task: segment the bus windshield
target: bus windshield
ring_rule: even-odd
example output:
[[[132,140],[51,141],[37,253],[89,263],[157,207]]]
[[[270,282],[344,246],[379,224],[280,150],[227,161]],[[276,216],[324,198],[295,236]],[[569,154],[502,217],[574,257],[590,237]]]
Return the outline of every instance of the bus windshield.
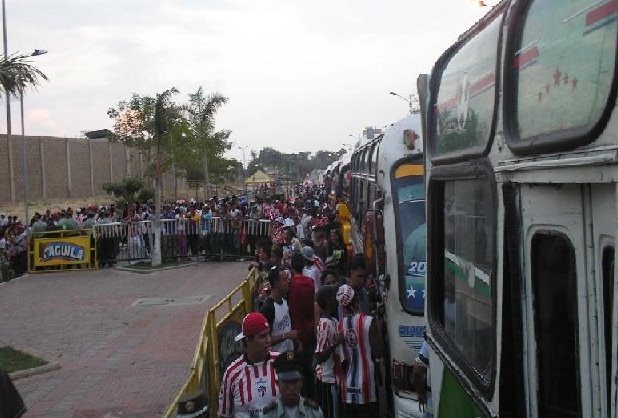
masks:
[[[409,313],[415,315],[424,315],[426,260],[426,229],[425,206],[425,190],[423,170],[422,165],[412,164],[404,164],[395,169],[394,188],[394,196],[396,196],[396,212],[398,228],[398,247],[403,250],[398,251],[399,275],[398,281],[399,285],[400,300],[404,309]]]

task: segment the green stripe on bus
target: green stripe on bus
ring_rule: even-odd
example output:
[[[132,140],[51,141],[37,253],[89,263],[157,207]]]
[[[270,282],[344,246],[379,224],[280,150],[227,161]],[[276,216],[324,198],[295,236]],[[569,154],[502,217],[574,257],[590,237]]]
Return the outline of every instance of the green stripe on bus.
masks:
[[[484,416],[484,415],[468,394],[464,390],[449,370],[444,368],[442,384],[440,395],[440,403],[438,411],[438,418],[479,418]]]
[[[459,279],[467,283],[467,276],[460,267],[450,260],[445,259],[445,269],[450,271]],[[474,288],[479,294],[487,298],[491,298],[491,294],[489,286],[477,277],[475,277],[475,284]]]

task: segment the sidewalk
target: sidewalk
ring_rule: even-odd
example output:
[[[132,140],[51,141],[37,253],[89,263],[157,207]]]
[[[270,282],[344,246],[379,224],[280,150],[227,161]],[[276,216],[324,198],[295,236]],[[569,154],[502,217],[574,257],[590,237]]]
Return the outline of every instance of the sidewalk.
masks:
[[[186,378],[193,356],[204,313],[239,283],[247,274],[247,263],[204,263],[195,266],[146,274],[139,274],[113,269],[88,272],[73,272],[33,275],[0,285],[0,322],[2,326],[0,346],[11,345],[59,364],[61,369],[20,379],[14,381],[28,408],[25,417],[109,418],[118,417],[157,417],[163,413]]]

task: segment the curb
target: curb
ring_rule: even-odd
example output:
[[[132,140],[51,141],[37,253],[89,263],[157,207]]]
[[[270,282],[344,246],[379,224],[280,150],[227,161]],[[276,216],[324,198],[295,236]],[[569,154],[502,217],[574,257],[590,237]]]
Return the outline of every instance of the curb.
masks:
[[[60,369],[62,367],[57,363],[48,363],[48,364],[41,366],[9,373],[10,378],[13,380],[29,377],[35,375],[41,374]]]
[[[22,275],[11,280],[7,281],[0,281],[0,286],[22,279],[24,279],[30,276],[30,273],[27,272]]]

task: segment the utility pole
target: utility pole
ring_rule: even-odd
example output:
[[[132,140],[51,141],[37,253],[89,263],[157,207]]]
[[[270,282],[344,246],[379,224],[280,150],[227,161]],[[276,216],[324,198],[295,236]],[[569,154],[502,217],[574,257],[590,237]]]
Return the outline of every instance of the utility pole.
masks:
[[[10,98],[9,94],[5,94],[6,106],[6,112],[7,122],[6,126],[7,132],[6,136],[9,172],[9,176],[10,198],[11,202],[15,202],[15,187],[13,154],[12,151],[10,137],[11,139],[11,121]],[[6,12],[5,0],[2,0],[2,9],[3,31],[3,40],[4,56],[5,62],[8,58],[7,35]]]

